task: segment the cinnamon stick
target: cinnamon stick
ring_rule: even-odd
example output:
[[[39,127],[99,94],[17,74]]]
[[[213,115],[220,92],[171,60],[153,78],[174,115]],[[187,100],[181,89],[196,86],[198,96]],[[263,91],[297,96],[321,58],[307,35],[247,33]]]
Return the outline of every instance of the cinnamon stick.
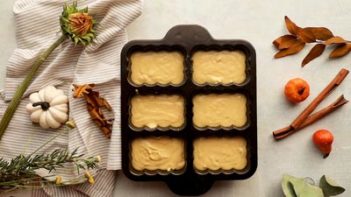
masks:
[[[315,113],[311,114],[303,123],[304,124],[300,125],[299,129],[301,129],[321,119],[327,115],[333,112],[337,109],[339,108],[348,102],[349,101],[345,99],[343,95],[341,95],[338,99],[328,106]]]
[[[348,70],[343,68],[339,72],[336,76],[320,93],[305,109],[291,124],[290,126],[295,129],[300,127],[306,119],[315,109],[320,103],[320,102],[328,96],[330,92],[332,92],[337,86],[341,84],[341,83],[345,78],[348,74],[349,72]]]
[[[333,103],[317,112],[316,112],[309,116],[307,118],[298,128],[294,128],[290,126],[277,130],[273,132],[273,135],[276,140],[279,140],[284,138],[304,128],[321,119],[331,113],[335,111],[348,102],[349,101],[345,99],[343,95],[342,95],[335,101]]]

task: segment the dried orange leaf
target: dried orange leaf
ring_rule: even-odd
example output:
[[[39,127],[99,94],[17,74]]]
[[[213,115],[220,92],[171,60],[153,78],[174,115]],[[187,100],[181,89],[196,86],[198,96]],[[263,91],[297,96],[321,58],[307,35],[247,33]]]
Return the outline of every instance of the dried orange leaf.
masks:
[[[285,15],[285,20],[286,26],[289,32],[294,35],[297,35],[297,33],[300,28],[301,27],[299,27],[286,16]]]
[[[327,45],[336,44],[342,44],[347,42],[346,40],[341,37],[337,36],[336,36],[334,37],[333,37],[325,41],[326,46]]]
[[[307,43],[311,43],[316,41],[316,39],[312,31],[309,30],[304,28],[305,29],[299,29],[297,33],[299,38],[304,42]]]
[[[274,46],[278,49],[279,49],[279,50],[288,48],[295,43],[298,42],[295,36],[291,35],[286,35],[282,36],[273,41]]]
[[[314,46],[303,60],[301,65],[302,67],[304,66],[314,59],[318,57],[324,52],[326,45],[322,44],[318,44]]]
[[[305,44],[304,42],[299,42],[301,41],[298,42],[294,44],[290,47],[286,49],[283,49],[276,53],[274,57],[277,58],[279,58],[295,54],[302,50],[304,48]]]
[[[95,85],[96,84],[89,84],[79,85],[73,84],[74,88],[73,97],[76,98],[80,98],[84,96],[84,95],[89,93]]]
[[[323,27],[306,27],[308,28],[303,28],[313,33],[314,37],[318,40],[324,40],[322,41],[328,40],[328,39],[333,37],[334,36],[332,32],[327,28]]]
[[[331,53],[329,57],[330,58],[337,58],[342,57],[346,55],[350,52],[351,48],[351,45],[349,44],[344,44],[337,46]]]

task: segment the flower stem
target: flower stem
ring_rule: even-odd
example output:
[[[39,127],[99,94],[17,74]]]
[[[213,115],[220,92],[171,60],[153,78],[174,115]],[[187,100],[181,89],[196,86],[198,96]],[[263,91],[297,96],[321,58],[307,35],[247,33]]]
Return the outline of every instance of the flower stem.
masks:
[[[0,141],[11,120],[20,102],[23,95],[31,83],[32,80],[40,67],[54,50],[56,48],[66,39],[66,35],[63,35],[55,41],[47,50],[40,54],[40,56],[36,59],[31,68],[29,72],[23,81],[17,88],[15,93],[4,114],[1,120],[0,125]]]

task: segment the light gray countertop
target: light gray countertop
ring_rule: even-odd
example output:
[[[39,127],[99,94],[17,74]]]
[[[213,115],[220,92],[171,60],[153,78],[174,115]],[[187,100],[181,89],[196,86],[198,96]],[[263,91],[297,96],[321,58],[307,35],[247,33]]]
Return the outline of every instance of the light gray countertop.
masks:
[[[302,69],[299,64],[312,46],[308,46],[303,51],[296,55],[277,60],[273,59],[275,51],[272,45],[273,39],[287,32],[284,25],[284,16],[287,15],[298,24],[302,26],[325,26],[331,29],[335,34],[351,39],[351,16],[350,11],[351,1],[345,0],[310,1],[290,0],[283,1],[279,0],[264,1],[256,0],[194,0],[190,1],[184,0],[165,1],[161,0],[145,0],[143,14],[127,28],[130,40],[137,39],[161,39],[172,26],[180,24],[197,24],[205,26],[215,39],[245,39],[252,43],[256,49],[257,57],[258,132],[259,158],[258,170],[253,177],[244,181],[220,181],[205,196],[265,196],[269,197],[282,196],[280,181],[284,173],[302,177],[307,176],[317,180],[324,174],[329,175],[346,188],[346,192],[342,196],[351,196],[351,134],[349,127],[351,112],[351,104],[348,104],[338,111],[319,122],[280,142],[275,142],[272,137],[271,132],[275,129],[288,125],[326,85],[342,67],[350,69],[351,55],[337,60],[328,60],[326,53]],[[12,11],[13,0],[0,1],[0,19],[1,23],[0,38],[0,89],[3,85],[7,60],[16,46],[15,39],[15,29]],[[129,180],[122,175],[118,175],[114,196],[168,196],[172,195],[164,183],[137,183]],[[311,94],[307,101],[295,106],[289,104],[285,99],[283,93],[283,87],[288,80],[295,77],[302,77],[310,83],[311,89]],[[313,146],[311,139],[313,132],[321,127],[333,131],[335,139],[333,150],[329,158],[323,159],[319,152]],[[338,89],[320,105],[324,106],[335,100],[339,95],[344,94],[346,98],[351,99],[351,78],[350,75]]]

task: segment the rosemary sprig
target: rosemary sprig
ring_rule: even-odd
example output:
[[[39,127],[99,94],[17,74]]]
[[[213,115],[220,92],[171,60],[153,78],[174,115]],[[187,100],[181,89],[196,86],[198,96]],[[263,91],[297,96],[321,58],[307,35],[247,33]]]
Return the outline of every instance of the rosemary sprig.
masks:
[[[21,185],[26,185],[35,183],[42,179],[42,178],[35,174],[35,170],[41,169],[45,169],[50,172],[55,170],[60,167],[64,167],[64,164],[70,163],[74,164],[77,168],[77,170],[82,169],[87,170],[96,168],[101,157],[96,157],[82,158],[85,154],[77,154],[78,148],[71,153],[66,149],[57,149],[52,152],[48,154],[32,155],[25,156],[21,154],[9,161],[0,158],[0,190],[7,189]]]

